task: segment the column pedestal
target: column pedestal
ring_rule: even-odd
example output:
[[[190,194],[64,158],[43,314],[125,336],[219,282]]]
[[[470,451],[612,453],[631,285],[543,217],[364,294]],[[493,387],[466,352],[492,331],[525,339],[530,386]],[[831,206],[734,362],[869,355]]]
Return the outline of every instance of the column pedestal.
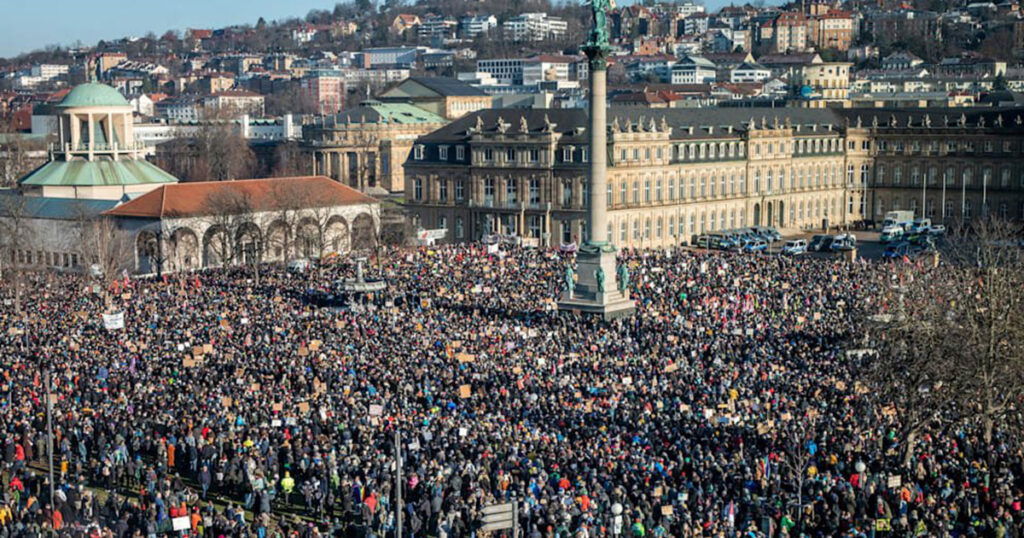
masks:
[[[563,290],[557,307],[562,311],[577,311],[583,314],[599,315],[607,320],[628,316],[635,312],[635,303],[622,291],[618,290],[617,266],[615,250],[609,244],[601,248],[594,245],[585,245],[577,254],[577,269],[578,281],[571,296],[567,290]],[[604,271],[604,290],[601,291],[596,275],[599,267]]]

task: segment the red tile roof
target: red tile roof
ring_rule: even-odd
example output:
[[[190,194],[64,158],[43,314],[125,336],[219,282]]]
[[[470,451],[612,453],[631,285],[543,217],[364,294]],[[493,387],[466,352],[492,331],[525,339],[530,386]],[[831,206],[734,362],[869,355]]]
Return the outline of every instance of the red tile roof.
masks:
[[[377,203],[377,200],[324,176],[299,176],[299,177],[180,183],[163,185],[135,199],[120,205],[104,213],[109,216],[155,218],[172,218],[208,216],[213,212],[208,201],[213,196],[223,193],[236,192],[246,196],[253,211],[274,211],[290,209],[292,203],[299,202],[306,208]],[[298,199],[292,198],[292,192]]]

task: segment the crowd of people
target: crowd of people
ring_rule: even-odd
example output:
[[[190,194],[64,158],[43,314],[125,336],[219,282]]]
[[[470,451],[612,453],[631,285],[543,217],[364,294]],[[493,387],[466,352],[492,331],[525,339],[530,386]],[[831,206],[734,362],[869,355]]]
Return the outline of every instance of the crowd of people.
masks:
[[[310,297],[338,292],[335,284],[355,271],[342,261],[298,274],[265,268],[257,285],[245,268],[118,282],[114,289],[99,289],[82,277],[42,274],[31,277],[20,313],[9,289],[2,290],[0,427],[5,431],[0,479],[0,537],[41,535],[151,537],[169,533],[215,538],[231,536],[395,536],[401,514],[403,537],[480,537],[482,507],[515,501],[521,537],[709,536],[1020,536],[1024,473],[1019,428],[1000,428],[990,445],[967,426],[919,436],[910,467],[904,465],[897,418],[886,412],[862,374],[865,358],[845,351],[871,346],[863,318],[889,308],[890,267],[871,263],[758,257],[677,249],[621,252],[620,262],[629,265],[636,314],[610,323],[555,309],[568,256],[556,251],[508,249],[493,253],[479,245],[383,250],[367,264],[367,273],[387,281],[387,290],[349,300],[346,308],[325,307]],[[124,311],[123,328],[105,328],[102,313]],[[52,422],[54,484],[49,483],[47,420]]]

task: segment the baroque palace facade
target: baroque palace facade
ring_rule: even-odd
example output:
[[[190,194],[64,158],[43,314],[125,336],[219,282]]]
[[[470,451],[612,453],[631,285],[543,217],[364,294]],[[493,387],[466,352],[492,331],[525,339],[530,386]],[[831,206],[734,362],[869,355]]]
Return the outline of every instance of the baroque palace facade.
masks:
[[[1024,175],[1020,179],[1024,134],[1018,118],[1024,111],[986,109],[960,116],[962,109],[943,115],[943,111],[893,112],[875,109],[610,109],[609,113],[609,236],[619,247],[656,247],[689,242],[700,233],[762,224],[791,229],[815,229],[877,219],[889,209],[911,209],[922,196],[941,209],[937,189],[921,184],[934,170],[955,170],[945,193],[961,188],[956,177],[991,178],[984,188],[979,178],[965,183],[963,203],[946,212],[946,220],[968,217],[984,196],[989,203],[1009,204],[1008,217],[1024,218]],[[418,139],[405,165],[406,203],[418,227],[447,230],[446,241],[474,241],[485,235],[506,234],[534,238],[543,246],[577,242],[586,237],[587,115],[577,109],[480,110]],[[995,186],[1007,174],[1015,178],[998,192],[1016,202],[998,200]]]

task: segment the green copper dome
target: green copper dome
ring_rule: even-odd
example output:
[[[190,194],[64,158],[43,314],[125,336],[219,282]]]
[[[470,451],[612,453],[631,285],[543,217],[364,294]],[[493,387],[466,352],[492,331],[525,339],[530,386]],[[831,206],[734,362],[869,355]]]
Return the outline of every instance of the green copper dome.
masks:
[[[130,106],[126,99],[116,90],[108,85],[97,83],[87,83],[76,86],[68,93],[58,106],[63,108],[80,107],[95,107],[114,106],[125,107]]]

